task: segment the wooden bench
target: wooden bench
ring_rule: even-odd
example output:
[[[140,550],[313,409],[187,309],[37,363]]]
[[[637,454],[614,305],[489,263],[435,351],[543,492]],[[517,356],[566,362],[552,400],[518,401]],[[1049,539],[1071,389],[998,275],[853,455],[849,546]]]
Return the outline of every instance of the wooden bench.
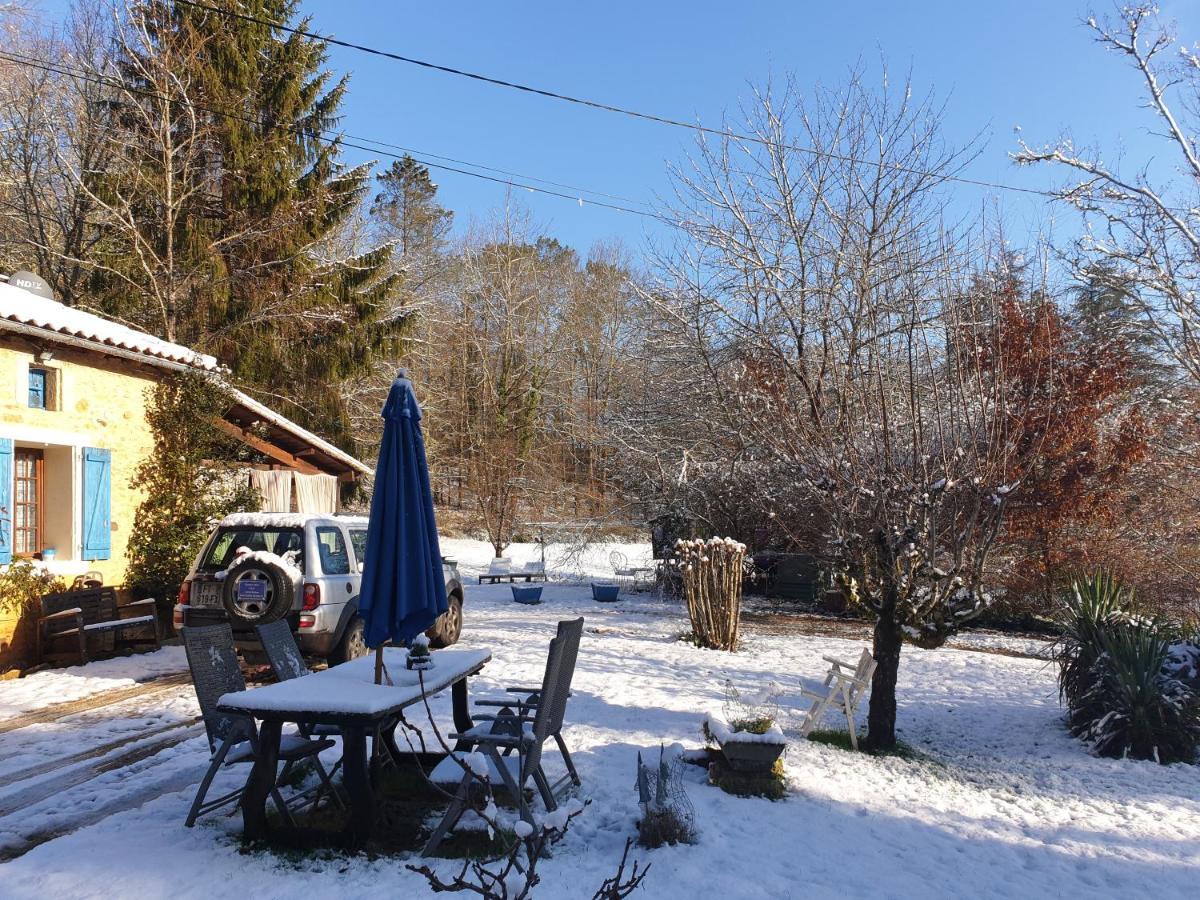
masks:
[[[529,583],[535,581],[548,581],[545,572],[510,572],[506,573],[483,574],[478,577],[478,584],[512,583],[519,580]]]
[[[72,660],[84,665],[89,659],[88,639],[112,634],[115,644],[153,646],[156,650],[161,644],[154,599],[150,599],[124,604],[119,604],[116,590],[112,587],[94,587],[44,595],[41,599],[41,612],[38,623],[37,643],[39,661]],[[57,649],[56,645],[68,645],[69,649]]]

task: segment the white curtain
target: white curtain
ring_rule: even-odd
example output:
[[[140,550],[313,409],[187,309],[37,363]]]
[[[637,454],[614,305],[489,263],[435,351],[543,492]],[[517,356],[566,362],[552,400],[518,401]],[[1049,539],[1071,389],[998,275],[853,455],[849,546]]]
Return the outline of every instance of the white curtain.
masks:
[[[290,512],[291,508],[293,472],[286,470],[265,470],[251,469],[250,474],[250,484],[263,498],[262,512]]]
[[[311,475],[295,473],[294,477],[298,512],[316,514],[332,514],[337,511],[338,483],[336,476],[324,474]]]

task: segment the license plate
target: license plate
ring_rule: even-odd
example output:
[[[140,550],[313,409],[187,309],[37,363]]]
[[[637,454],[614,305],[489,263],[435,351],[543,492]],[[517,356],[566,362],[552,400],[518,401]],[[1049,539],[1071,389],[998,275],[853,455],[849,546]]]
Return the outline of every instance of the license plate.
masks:
[[[261,602],[266,600],[267,592],[267,582],[263,581],[244,580],[238,583],[237,590],[237,597],[239,601],[246,602]]]
[[[222,604],[221,595],[221,584],[209,582],[194,582],[191,591],[191,603],[198,607],[219,608]]]

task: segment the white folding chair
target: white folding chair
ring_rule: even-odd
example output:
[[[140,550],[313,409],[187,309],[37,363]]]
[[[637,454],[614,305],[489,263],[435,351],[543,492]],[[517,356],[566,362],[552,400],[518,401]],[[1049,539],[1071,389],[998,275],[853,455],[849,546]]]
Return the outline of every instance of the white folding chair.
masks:
[[[801,737],[807,737],[831,708],[841,710],[845,716],[853,749],[858,750],[855,720],[855,715],[863,697],[870,690],[871,680],[877,664],[869,649],[864,648],[856,666],[828,656],[821,658],[832,665],[820,689],[801,688],[801,696],[813,701],[800,728]]]

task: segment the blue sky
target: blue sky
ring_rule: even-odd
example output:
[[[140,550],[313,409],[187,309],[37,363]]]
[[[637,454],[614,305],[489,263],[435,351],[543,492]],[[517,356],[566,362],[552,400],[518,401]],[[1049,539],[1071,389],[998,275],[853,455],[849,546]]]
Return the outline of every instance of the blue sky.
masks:
[[[1042,188],[1054,183],[1050,170],[1017,170],[1009,160],[1017,124],[1031,144],[1070,132],[1078,144],[1096,143],[1139,160],[1151,153],[1150,117],[1138,108],[1138,83],[1123,62],[1095,47],[1080,19],[1110,7],[1076,0],[1007,0],[988,3],[959,0],[716,3],[712,2],[505,3],[463,2],[419,3],[311,0],[304,3],[314,30],[442,64],[679,119],[717,125],[769,74],[794,73],[800,85],[840,85],[850,67],[861,61],[877,79],[881,55],[896,77],[910,68],[916,89],[932,88],[948,101],[945,133],[956,144],[984,132],[983,154],[966,173],[974,178]],[[344,124],[346,133],[618,195],[651,201],[668,191],[667,162],[683,159],[694,139],[685,131],[504,89],[334,47],[332,67],[353,73]],[[660,227],[649,220],[564,200],[515,191],[545,232],[585,251],[595,241],[620,238],[636,255]],[[954,201],[965,211],[1001,200],[1015,244],[1033,229],[1072,230],[1074,219],[1038,200],[959,185]],[[465,176],[435,171],[444,204],[454,210],[460,227],[503,205],[506,188]],[[1200,41],[1200,4],[1175,1],[1161,4],[1184,38]],[[56,14],[66,3],[46,0],[47,13]],[[368,155],[351,150],[346,157],[355,162]]]

